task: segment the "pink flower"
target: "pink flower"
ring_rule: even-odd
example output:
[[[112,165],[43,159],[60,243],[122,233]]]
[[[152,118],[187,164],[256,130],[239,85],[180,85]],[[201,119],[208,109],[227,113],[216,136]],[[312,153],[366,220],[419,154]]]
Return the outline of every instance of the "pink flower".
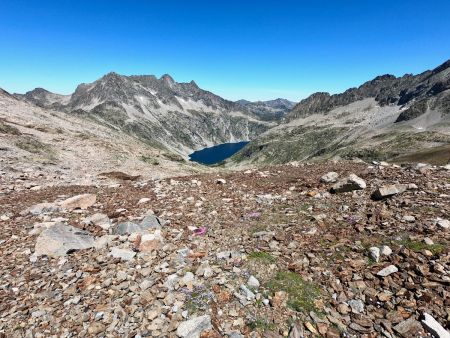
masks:
[[[207,227],[200,227],[194,230],[193,231],[193,236],[199,236],[204,235],[207,231]]]

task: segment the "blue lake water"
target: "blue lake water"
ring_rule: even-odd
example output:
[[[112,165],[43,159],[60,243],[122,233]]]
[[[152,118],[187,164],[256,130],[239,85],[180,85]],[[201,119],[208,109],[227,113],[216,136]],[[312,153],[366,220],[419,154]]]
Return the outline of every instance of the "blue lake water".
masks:
[[[194,161],[202,164],[209,165],[218,163],[228,158],[243,148],[243,147],[250,142],[243,141],[245,142],[231,143],[227,143],[203,149],[195,152],[189,155],[191,161]]]

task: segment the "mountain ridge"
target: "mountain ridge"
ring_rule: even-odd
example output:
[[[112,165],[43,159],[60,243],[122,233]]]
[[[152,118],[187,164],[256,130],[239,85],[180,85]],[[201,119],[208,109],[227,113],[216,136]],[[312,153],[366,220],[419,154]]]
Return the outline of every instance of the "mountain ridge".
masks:
[[[165,74],[158,78],[153,75],[136,75],[126,76],[113,72],[109,72],[94,82],[79,84],[72,95],[60,95],[38,88],[24,94],[14,94],[18,98],[39,106],[85,117],[116,129],[118,128],[157,147],[165,148],[184,157],[195,150],[221,143],[247,141],[274,125],[278,118],[266,119],[260,117],[256,108],[250,109],[235,102],[227,100],[209,91],[201,89],[194,81],[177,83],[170,75]]]
[[[317,92],[302,100],[285,116],[281,124],[258,136],[231,159],[231,163],[282,163],[298,160],[302,161],[338,157],[361,157],[368,160],[373,159],[384,160],[394,158],[412,152],[436,146],[444,146],[450,143],[450,60],[435,68],[416,75],[407,74],[398,78],[389,74],[378,76],[354,88],[350,88],[342,93],[332,95],[325,92]]]

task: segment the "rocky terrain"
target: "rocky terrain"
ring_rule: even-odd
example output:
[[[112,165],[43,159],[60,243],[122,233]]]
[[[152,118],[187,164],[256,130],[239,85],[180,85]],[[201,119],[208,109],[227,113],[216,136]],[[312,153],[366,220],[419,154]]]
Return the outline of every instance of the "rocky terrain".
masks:
[[[167,74],[158,79],[154,75],[125,76],[112,72],[92,83],[79,85],[73,94],[65,96],[51,93],[40,87],[23,95],[19,94],[14,95],[19,99],[38,106],[80,117],[117,131],[121,131],[150,145],[179,155],[186,159],[189,154],[196,150],[222,143],[248,141],[276,124],[273,118],[262,117],[280,112],[280,104],[288,104],[277,101],[251,107],[226,100],[212,93],[199,88],[194,81],[187,83],[178,83]]]
[[[274,121],[278,121],[282,119],[286,113],[292,110],[296,103],[282,98],[278,98],[278,99],[266,101],[259,101],[253,102],[246,100],[240,100],[235,102],[244,107],[245,107],[258,117],[263,120]]]
[[[210,173],[166,179],[138,179],[134,181],[105,181],[96,185],[64,185],[38,189],[22,189],[29,178],[0,182],[0,255],[0,337],[254,337],[441,337],[450,337],[450,167],[419,165],[401,167],[389,164],[340,161],[311,164],[294,162],[289,164],[235,172]]]
[[[398,78],[392,75],[383,75],[365,83],[357,88],[352,88],[340,94],[316,93],[301,101],[289,112],[285,115],[285,122],[267,131],[256,138],[234,158],[234,162],[255,163],[284,163],[295,160],[326,159],[335,157],[350,158],[355,157],[380,160],[393,159],[400,156],[412,155],[419,150],[450,145],[450,60],[435,69],[416,75],[405,75]],[[442,159],[446,163],[450,158]]]
[[[5,92],[0,90],[0,183],[12,190],[20,187],[37,189],[43,186],[69,184],[95,184],[104,179],[99,174],[114,172],[124,172],[133,176],[140,175],[147,178],[158,178],[202,172],[206,169],[187,162],[170,152],[154,147],[119,130],[113,129],[90,120],[48,109],[41,108],[20,100]]]

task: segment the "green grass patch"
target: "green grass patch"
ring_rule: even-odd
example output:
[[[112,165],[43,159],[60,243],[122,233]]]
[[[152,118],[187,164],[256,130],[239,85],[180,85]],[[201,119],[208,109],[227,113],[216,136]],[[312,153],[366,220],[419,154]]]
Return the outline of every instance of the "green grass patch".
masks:
[[[50,146],[32,137],[24,137],[14,143],[19,148],[33,154],[38,154],[47,155],[48,157],[52,157],[54,156],[54,152]]]
[[[158,160],[152,157],[144,155],[143,155],[139,157],[140,160],[146,163],[153,165],[158,165],[160,164]]]
[[[20,131],[15,127],[4,123],[1,119],[0,121],[0,133],[2,134],[17,135],[15,136],[21,135]]]
[[[185,162],[184,158],[177,154],[173,153],[163,153],[162,155],[166,158],[172,161],[184,163],[182,162]]]
[[[293,272],[278,272],[274,278],[267,284],[269,290],[274,293],[278,291],[285,291],[288,296],[287,305],[297,312],[304,312],[308,313],[312,311],[319,313],[315,303],[320,295],[320,288],[315,284],[305,281],[297,274]]]
[[[257,318],[247,323],[247,326],[252,330],[259,330],[264,331],[269,330],[273,330],[276,328],[274,323],[270,323],[267,319]]]
[[[429,245],[423,242],[415,241],[407,239],[400,241],[399,244],[414,252],[422,252],[423,250],[427,250],[431,251],[434,255],[439,254],[443,252],[445,248],[445,245],[437,243],[435,244]]]
[[[251,252],[248,256],[249,259],[252,259],[268,263],[272,263],[276,261],[276,257],[275,257],[268,253],[263,251],[259,252],[253,251],[255,252]]]

